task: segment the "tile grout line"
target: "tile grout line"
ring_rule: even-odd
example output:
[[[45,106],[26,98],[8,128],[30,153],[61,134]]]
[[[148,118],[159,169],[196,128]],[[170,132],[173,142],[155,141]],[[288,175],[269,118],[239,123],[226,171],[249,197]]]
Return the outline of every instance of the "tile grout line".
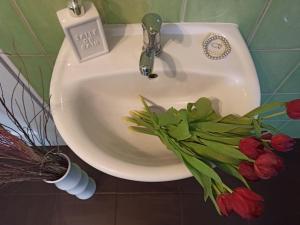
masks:
[[[300,66],[300,62],[298,62],[295,67],[292,68],[290,72],[288,72],[288,73],[285,77],[280,83],[277,87],[273,92],[271,96],[265,100],[266,102],[270,101],[270,100],[274,95],[278,93],[278,91],[284,84],[293,74]]]
[[[281,48],[277,49],[255,49],[249,51],[251,52],[273,52],[288,51],[300,51],[300,48]]]
[[[26,28],[30,33],[35,40],[39,47],[41,52],[46,56],[47,55],[48,55],[46,50],[34,31],[31,25],[25,16],[23,12],[16,1],[17,0],[10,0],[10,2],[16,13],[20,16],[22,21]],[[52,67],[53,69],[53,66],[51,66],[51,61],[49,57],[47,57],[48,67],[49,65],[50,71]]]
[[[268,119],[268,121],[272,121],[281,122],[288,122],[291,120],[287,119]]]
[[[179,192],[97,192],[93,195],[98,196],[115,196],[116,198],[116,203],[118,203],[117,199],[119,195],[120,196],[143,196],[147,195],[148,196],[175,195],[197,195],[201,192],[183,192],[185,193]],[[16,193],[2,193],[1,192],[0,197],[5,196],[53,196],[57,195],[58,196],[62,196],[66,194],[67,193],[62,192],[56,193],[58,192],[48,193],[20,193],[14,192]],[[285,120],[275,120],[278,121],[287,121]],[[115,205],[118,206],[118,204]]]
[[[114,194],[115,198],[115,202],[114,213],[114,225],[117,225],[118,211],[118,197],[117,193]]]
[[[41,53],[42,51],[45,56],[47,53],[44,48],[42,44],[33,30],[30,24],[20,8],[17,3],[16,0],[10,0],[10,1],[12,5],[15,10],[16,13],[20,16],[23,23],[27,29],[33,37],[37,42],[39,46]]]
[[[182,193],[179,193],[179,203],[180,217],[180,223],[178,224],[183,225],[184,225],[183,214],[184,216],[183,211],[183,197]]]
[[[0,52],[0,55],[6,55],[10,57],[20,57],[18,56],[25,57],[56,57],[56,55],[54,54],[12,54],[8,53]]]
[[[287,121],[283,123],[278,129],[280,131],[285,127],[286,127],[289,122],[290,121]]]
[[[300,92],[278,92],[275,94],[286,95],[299,95],[300,93]],[[274,95],[271,93],[260,93],[263,95]]]
[[[261,93],[261,96],[269,97],[265,100],[270,100],[270,97],[273,97],[275,95],[299,95],[300,97],[300,92],[279,92],[275,93]]]
[[[250,46],[260,26],[271,5],[272,1],[273,0],[267,0],[266,3],[263,8],[261,12],[256,21],[255,25],[253,29],[248,37],[246,43],[247,41],[248,46]]]
[[[181,6],[180,17],[180,22],[184,22],[185,20],[186,11],[187,3],[188,0],[182,0]]]

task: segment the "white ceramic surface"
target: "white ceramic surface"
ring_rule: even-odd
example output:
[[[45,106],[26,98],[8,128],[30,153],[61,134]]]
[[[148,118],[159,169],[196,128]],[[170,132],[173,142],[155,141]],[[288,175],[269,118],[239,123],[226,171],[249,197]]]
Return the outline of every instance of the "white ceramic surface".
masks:
[[[190,173],[181,162],[176,159],[175,155],[164,147],[156,137],[149,136],[128,130],[128,124],[122,118],[128,115],[129,110],[143,108],[138,95],[142,96],[165,108],[172,106],[181,107],[203,96],[213,99],[215,107],[223,114],[233,113],[242,114],[259,105],[260,101],[260,89],[254,65],[247,48],[235,24],[183,23],[185,24],[164,24],[162,30],[162,37],[163,51],[159,58],[155,58],[154,71],[159,77],[151,80],[139,74],[138,69],[142,43],[142,30],[140,24],[130,25],[118,25],[105,27],[110,53],[83,63],[77,63],[68,42],[64,41],[56,61],[51,83],[51,104],[54,120],[60,133],[66,142],[76,154],[93,167],[112,175],[127,179],[141,181],[163,181],[174,180],[189,177]],[[225,58],[221,60],[210,60],[203,54],[202,43],[209,33],[216,33],[227,38],[232,48],[231,53]]]
[[[86,172],[81,169],[77,164],[71,162],[71,161],[67,155],[60,153],[67,159],[68,163],[68,168],[65,174],[60,179],[52,181],[45,181],[46,183],[53,184],[59,189],[67,192],[72,195],[74,195],[78,198],[82,200],[85,200],[91,198],[94,194],[96,190],[96,184],[94,180],[88,176]]]

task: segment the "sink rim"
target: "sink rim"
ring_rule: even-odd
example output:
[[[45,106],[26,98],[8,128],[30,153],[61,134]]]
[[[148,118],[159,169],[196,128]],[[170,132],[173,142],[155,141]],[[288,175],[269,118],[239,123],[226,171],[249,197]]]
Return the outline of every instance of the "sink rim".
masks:
[[[58,87],[57,86],[57,79],[51,80],[50,92],[53,98],[50,99],[50,103],[53,109],[53,117],[58,129],[65,141],[70,147],[79,157],[92,166],[106,173],[119,177],[131,180],[152,182],[176,180],[186,178],[191,176],[191,174],[186,168],[183,164],[173,164],[176,166],[167,166],[163,169],[167,172],[163,174],[158,166],[158,168],[151,167],[151,168],[148,174],[145,166],[139,166],[132,164],[129,165],[125,162],[126,166],[130,166],[133,173],[125,172],[121,170],[124,166],[120,160],[117,163],[119,162],[118,169],[113,169],[103,165],[99,162],[95,160],[81,148],[85,145],[78,146],[78,142],[74,141],[74,137],[71,135],[69,135],[69,130],[64,124],[63,118],[61,118],[57,112],[56,107],[62,107],[62,101],[60,94],[56,92]],[[54,75],[58,73],[63,64],[69,61],[63,59],[66,53],[66,48],[69,48],[68,44],[65,40],[61,48],[54,67],[53,76],[54,78],[58,78]],[[204,25],[218,25],[215,23],[188,23],[188,25]],[[259,105],[260,99],[259,83],[257,88],[258,92],[256,98],[256,105]],[[129,25],[129,31],[131,29],[136,29],[136,26],[140,27],[139,23],[138,25]],[[114,29],[115,25],[106,27],[108,29]],[[237,27],[236,25],[232,24],[227,24],[233,27]],[[156,172],[160,176],[153,176]],[[127,28],[128,25],[123,25],[120,27],[126,26]],[[178,25],[185,25],[182,23]],[[110,72],[115,73],[114,70]],[[90,76],[96,76],[95,74]],[[176,173],[173,171],[176,170]],[[136,30],[136,32],[140,32]],[[256,77],[257,80],[257,74]]]

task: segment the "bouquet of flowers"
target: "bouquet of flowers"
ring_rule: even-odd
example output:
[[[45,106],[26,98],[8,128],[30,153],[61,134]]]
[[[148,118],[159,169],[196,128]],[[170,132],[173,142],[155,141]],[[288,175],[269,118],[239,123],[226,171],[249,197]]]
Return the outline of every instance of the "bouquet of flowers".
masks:
[[[146,104],[146,98],[141,98],[145,110],[130,112],[130,117],[125,117],[128,121],[136,125],[130,127],[135,131],[159,137],[162,143],[178,157],[185,165],[203,188],[205,201],[210,198],[219,214],[227,216],[232,212],[234,212],[246,219],[256,218],[263,213],[263,197],[251,190],[247,181],[256,181],[260,179],[269,179],[275,176],[281,171],[284,166],[283,159],[276,155],[276,152],[286,152],[293,149],[295,141],[287,135],[278,133],[275,128],[265,123],[266,119],[280,115],[286,114],[292,119],[300,119],[300,99],[295,100],[288,102],[275,102],[263,105],[253,110],[242,116],[231,114],[226,116],[222,116],[213,109],[211,102],[208,98],[201,98],[194,103],[188,103],[186,108],[178,110],[172,107],[166,111],[159,113],[151,111],[151,107]],[[217,168],[241,181],[244,186],[232,189],[225,184],[217,172]]]

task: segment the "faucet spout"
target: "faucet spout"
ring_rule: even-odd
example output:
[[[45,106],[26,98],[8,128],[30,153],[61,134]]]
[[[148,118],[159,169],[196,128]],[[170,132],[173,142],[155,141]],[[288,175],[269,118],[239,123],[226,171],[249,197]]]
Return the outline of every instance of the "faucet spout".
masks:
[[[147,51],[145,50],[141,53],[139,66],[140,72],[142,75],[150,77],[149,76],[151,73],[152,75],[153,67],[154,63],[155,51]]]
[[[145,76],[148,76],[152,74],[155,56],[159,55],[161,51],[160,36],[160,32],[162,21],[161,17],[157,14],[153,13],[149,13],[144,16],[142,20],[143,34],[143,50],[140,57],[139,68],[141,74]]]

